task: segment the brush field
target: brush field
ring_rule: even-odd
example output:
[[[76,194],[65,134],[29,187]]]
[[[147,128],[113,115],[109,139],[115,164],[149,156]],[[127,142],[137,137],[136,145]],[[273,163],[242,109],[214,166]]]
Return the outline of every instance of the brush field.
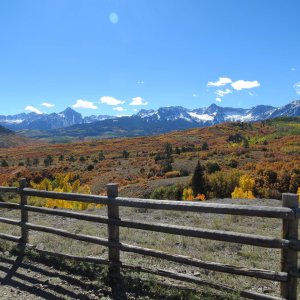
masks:
[[[104,193],[106,184],[112,182],[118,183],[121,196],[149,197],[155,187],[180,184],[187,186],[190,182],[191,176],[198,161],[205,167],[208,180],[216,174],[222,172],[228,176],[237,172],[241,174],[248,174],[256,179],[255,196],[262,198],[280,198],[282,192],[296,192],[300,184],[300,118],[285,118],[265,122],[251,123],[227,123],[206,128],[201,128],[175,132],[158,136],[121,139],[80,141],[64,144],[47,144],[35,143],[21,147],[5,148],[0,148],[0,160],[5,160],[8,166],[0,167],[0,185],[15,185],[20,176],[38,183],[44,178],[53,179],[57,173],[70,173],[75,174],[82,184],[87,184],[95,195]],[[168,160],[164,158],[166,144],[171,145],[172,153]],[[215,191],[208,191],[206,195],[210,198],[221,198]],[[211,169],[210,164],[217,164],[219,169]],[[232,196],[227,192],[227,197]],[[50,157],[51,161],[46,160]]]

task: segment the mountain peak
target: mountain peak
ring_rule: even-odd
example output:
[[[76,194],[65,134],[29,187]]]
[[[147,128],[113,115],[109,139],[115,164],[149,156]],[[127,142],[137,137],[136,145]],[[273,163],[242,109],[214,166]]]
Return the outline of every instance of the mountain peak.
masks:
[[[293,105],[300,105],[300,100],[295,100],[290,103]]]
[[[79,114],[79,113],[75,111],[75,110],[70,107],[68,107],[63,111],[59,113],[64,114],[74,113]]]
[[[216,112],[220,110],[222,108],[220,107],[215,104],[211,104],[205,111],[206,113],[211,114]]]
[[[215,108],[219,108],[219,106],[215,104],[211,104],[207,109],[212,108],[217,109]]]

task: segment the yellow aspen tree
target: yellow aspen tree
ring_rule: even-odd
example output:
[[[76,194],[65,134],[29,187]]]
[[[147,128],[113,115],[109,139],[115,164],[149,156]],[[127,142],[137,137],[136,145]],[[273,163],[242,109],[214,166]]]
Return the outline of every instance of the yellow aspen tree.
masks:
[[[242,175],[239,180],[239,185],[237,188],[236,186],[234,190],[231,194],[232,198],[239,199],[237,198],[254,199],[255,197],[253,194],[253,190],[255,182],[255,180],[248,175]]]
[[[183,191],[183,200],[192,200],[194,199],[193,192],[192,188],[190,186],[189,188],[185,188]]]

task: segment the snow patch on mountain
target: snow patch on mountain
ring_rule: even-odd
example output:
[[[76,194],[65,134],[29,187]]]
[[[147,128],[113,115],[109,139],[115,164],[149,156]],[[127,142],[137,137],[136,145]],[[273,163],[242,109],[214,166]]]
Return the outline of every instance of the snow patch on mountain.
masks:
[[[198,114],[194,112],[188,112],[188,113],[194,120],[207,121],[212,121],[214,118],[216,114],[216,113],[211,114],[213,115],[205,114]]]
[[[254,118],[252,114],[250,113],[251,114],[243,115],[229,115],[224,118],[225,121],[235,122],[239,121],[244,122],[253,121]]]
[[[13,120],[3,120],[4,123],[11,124],[19,124],[23,122],[25,120],[20,119],[17,119]]]

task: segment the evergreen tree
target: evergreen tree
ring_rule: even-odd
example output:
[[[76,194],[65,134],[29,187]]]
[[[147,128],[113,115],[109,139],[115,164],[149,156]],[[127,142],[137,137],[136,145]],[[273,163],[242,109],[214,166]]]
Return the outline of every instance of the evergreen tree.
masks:
[[[38,166],[39,164],[39,159],[38,158],[34,158],[33,160],[33,164],[34,166]]]
[[[3,159],[1,163],[1,167],[8,167],[9,166],[6,160]]]
[[[127,150],[123,150],[122,155],[123,158],[127,159],[129,156],[129,152]]]
[[[50,155],[47,156],[47,158],[50,166],[51,165],[53,164],[53,157]]]
[[[201,149],[202,151],[206,151],[209,150],[209,147],[207,142],[204,142],[202,145]]]
[[[31,166],[31,162],[30,158],[27,158],[26,161],[26,166]]]
[[[221,169],[218,163],[214,162],[208,162],[206,166],[207,172],[209,174],[211,174],[221,170]]]
[[[202,167],[200,163],[200,161],[199,160],[195,169],[194,168],[194,173],[193,173],[191,185],[193,192],[195,196],[198,194],[205,194],[206,190],[206,185],[203,168]]]
[[[249,142],[247,138],[244,139],[242,144],[244,148],[249,148]]]
[[[100,151],[98,157],[100,162],[101,161],[105,159],[105,158],[103,150]]]
[[[45,166],[49,166],[50,164],[49,159],[47,158],[44,159],[44,164]]]
[[[69,161],[74,162],[76,161],[76,159],[72,154],[69,158]]]
[[[175,149],[175,153],[178,154],[182,153],[181,152],[181,151],[177,146]]]
[[[167,143],[169,142],[165,143],[163,147],[164,147],[165,155],[166,153],[167,158],[170,158],[173,152],[172,146],[171,143]]]
[[[154,161],[155,159],[155,163],[159,162],[157,161],[164,159],[162,158],[160,153],[157,153],[155,156]]]

